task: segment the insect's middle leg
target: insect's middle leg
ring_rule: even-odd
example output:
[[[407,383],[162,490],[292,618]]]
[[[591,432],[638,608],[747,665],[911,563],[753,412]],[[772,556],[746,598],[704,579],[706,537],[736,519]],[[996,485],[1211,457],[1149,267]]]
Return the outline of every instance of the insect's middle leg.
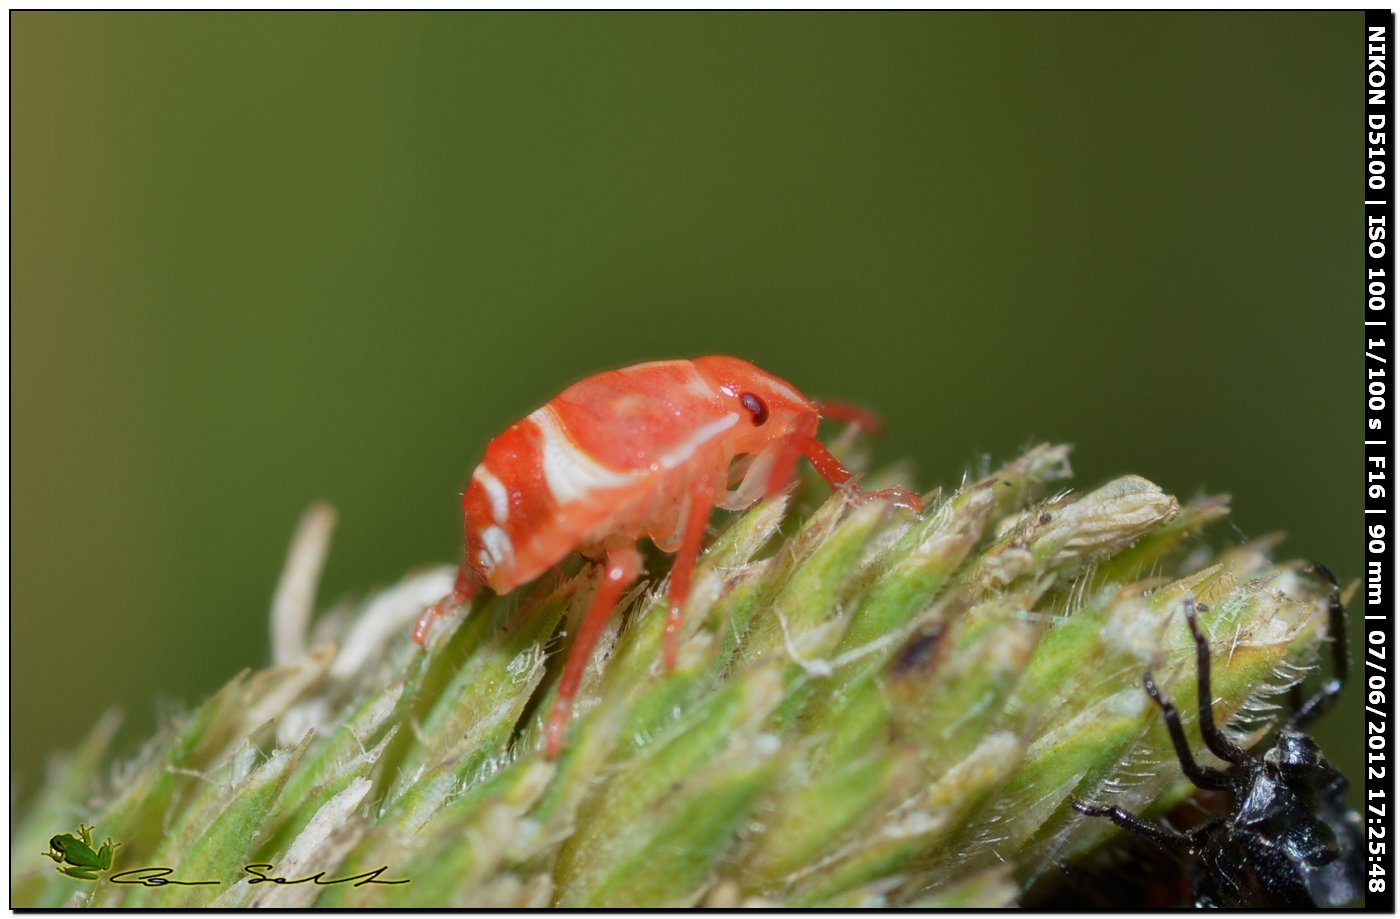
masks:
[[[690,591],[693,572],[698,557],[715,496],[715,490],[709,479],[703,479],[692,488],[687,516],[680,545],[673,563],[668,591],[668,612],[663,641],[665,667],[674,668],[677,661],[680,629],[682,625],[684,607]]]
[[[562,746],[563,735],[572,715],[573,702],[588,663],[614,607],[627,587],[637,578],[641,570],[641,557],[634,545],[608,550],[602,579],[583,618],[560,680],[554,704],[546,723],[546,756],[552,759]]]

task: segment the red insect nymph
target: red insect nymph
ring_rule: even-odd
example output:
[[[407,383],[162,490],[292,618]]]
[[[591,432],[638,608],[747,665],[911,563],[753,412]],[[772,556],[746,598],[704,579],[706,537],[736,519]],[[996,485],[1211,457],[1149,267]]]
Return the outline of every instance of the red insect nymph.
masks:
[[[617,600],[642,569],[636,541],[647,536],[663,551],[676,553],[669,586],[664,652],[666,664],[674,667],[683,610],[711,508],[739,509],[782,490],[793,478],[798,457],[805,456],[827,483],[859,500],[884,499],[919,512],[921,498],[898,488],[866,493],[855,486],[851,475],[815,436],[820,417],[852,421],[870,430],[876,426],[874,416],[846,405],[813,402],[787,383],[736,357],[713,357],[648,363],[601,373],[578,382],[491,441],[463,496],[465,548],[453,592],[423,613],[414,631],[415,641],[424,641],[436,617],[471,599],[483,585],[502,594],[532,580],[574,552],[605,562],[605,575],[584,618],[563,673],[546,730],[548,756],[557,753],[587,661]],[[752,457],[739,487],[728,493],[732,461]]]

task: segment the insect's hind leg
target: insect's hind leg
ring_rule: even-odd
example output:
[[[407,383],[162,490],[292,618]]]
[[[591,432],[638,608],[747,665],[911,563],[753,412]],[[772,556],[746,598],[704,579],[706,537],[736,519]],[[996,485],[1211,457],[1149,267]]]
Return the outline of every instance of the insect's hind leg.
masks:
[[[1293,696],[1295,712],[1286,724],[1289,729],[1301,730],[1329,709],[1339,695],[1348,677],[1349,666],[1347,647],[1345,612],[1341,602],[1340,586],[1331,571],[1320,563],[1313,563],[1308,570],[1329,584],[1328,609],[1328,628],[1333,649],[1333,676],[1323,684],[1311,698],[1300,704],[1300,695],[1295,685]]]
[[[471,600],[479,590],[480,584],[474,569],[470,565],[465,547],[452,592],[445,597],[425,609],[416,622],[413,632],[413,641],[418,644],[423,644],[437,619],[448,614]]]
[[[573,703],[587,665],[614,607],[625,590],[640,574],[643,560],[635,547],[630,545],[608,550],[604,566],[604,574],[583,618],[560,680],[554,704],[546,723],[546,756],[552,759],[562,747],[563,735],[572,715]]]

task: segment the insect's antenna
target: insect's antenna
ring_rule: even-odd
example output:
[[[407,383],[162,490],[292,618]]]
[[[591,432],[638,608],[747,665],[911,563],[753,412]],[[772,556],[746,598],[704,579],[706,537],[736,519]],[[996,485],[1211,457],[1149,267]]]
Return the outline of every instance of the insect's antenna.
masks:
[[[1339,583],[1329,569],[1320,563],[1313,563],[1307,570],[1329,583],[1328,606],[1328,628],[1332,642],[1333,674],[1306,703],[1296,707],[1296,711],[1284,727],[1290,730],[1301,730],[1330,708],[1340,694],[1349,674],[1349,666],[1345,617]]]
[[[820,400],[815,403],[820,417],[825,420],[853,423],[866,435],[873,435],[879,432],[883,425],[882,419],[875,413],[862,407],[845,402]]]

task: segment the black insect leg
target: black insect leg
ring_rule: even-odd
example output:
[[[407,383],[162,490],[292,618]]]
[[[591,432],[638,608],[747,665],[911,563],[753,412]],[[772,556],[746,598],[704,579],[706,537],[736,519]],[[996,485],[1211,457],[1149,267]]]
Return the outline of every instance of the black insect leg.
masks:
[[[1190,836],[1149,823],[1119,807],[1103,805],[1096,805],[1076,800],[1071,803],[1075,810],[1087,816],[1096,817],[1106,817],[1122,828],[1146,837],[1164,848],[1174,851],[1189,851],[1192,847],[1192,840]]]
[[[1309,570],[1330,584],[1328,604],[1328,627],[1333,649],[1333,674],[1305,704],[1295,705],[1295,712],[1286,725],[1288,729],[1298,731],[1304,728],[1330,708],[1342,690],[1348,675],[1349,668],[1344,610],[1341,601],[1339,584],[1329,569],[1319,563],[1314,563]]]
[[[1303,709],[1305,703],[1302,692],[1302,683],[1298,682],[1289,687],[1288,694],[1288,702],[1289,708],[1295,715]]]
[[[1143,681],[1147,692],[1162,710],[1165,721],[1182,770],[1188,779],[1198,787],[1206,789],[1224,789],[1230,787],[1229,777],[1220,770],[1198,764],[1195,760],[1183,729],[1177,709],[1167,698],[1162,695],[1149,672],[1144,675]]]
[[[1246,751],[1229,740],[1215,723],[1212,704],[1213,700],[1210,678],[1210,647],[1196,619],[1194,599],[1187,599],[1185,606],[1185,616],[1195,643],[1198,674],[1197,680],[1199,713],[1199,727],[1208,748],[1216,755],[1229,762],[1242,767],[1253,765],[1254,759]]]

